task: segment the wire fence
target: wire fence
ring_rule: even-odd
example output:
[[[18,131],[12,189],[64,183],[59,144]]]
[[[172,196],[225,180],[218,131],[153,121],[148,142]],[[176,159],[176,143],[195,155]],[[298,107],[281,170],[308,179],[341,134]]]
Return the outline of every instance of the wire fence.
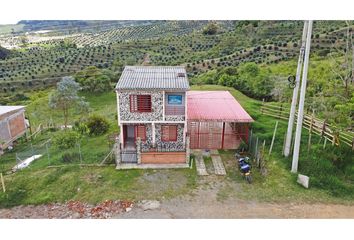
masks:
[[[47,139],[35,144],[31,141],[27,142],[25,149],[17,150],[13,157],[16,159],[16,164],[10,169],[6,169],[6,172],[14,172],[26,168],[30,168],[33,166],[42,168],[45,167],[57,167],[78,165],[83,166],[102,166],[106,164],[114,163],[115,159],[114,158],[113,145],[109,139],[105,142],[103,141],[99,144],[97,144],[97,139],[86,138],[79,141],[72,147],[65,149],[57,147],[59,146],[54,145],[52,139]]]

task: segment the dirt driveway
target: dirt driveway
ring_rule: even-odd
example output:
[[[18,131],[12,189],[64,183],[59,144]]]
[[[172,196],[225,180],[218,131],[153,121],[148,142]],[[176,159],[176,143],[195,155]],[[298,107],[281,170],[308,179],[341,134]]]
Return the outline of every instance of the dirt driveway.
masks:
[[[266,203],[262,203],[254,201],[247,201],[238,199],[233,197],[220,201],[219,190],[223,184],[216,183],[208,188],[201,187],[191,195],[183,196],[169,200],[162,201],[159,207],[153,209],[145,210],[139,207],[135,207],[129,212],[125,212],[121,214],[114,216],[114,218],[189,218],[276,218],[354,218],[354,206],[318,204],[302,204],[284,203],[280,204]]]

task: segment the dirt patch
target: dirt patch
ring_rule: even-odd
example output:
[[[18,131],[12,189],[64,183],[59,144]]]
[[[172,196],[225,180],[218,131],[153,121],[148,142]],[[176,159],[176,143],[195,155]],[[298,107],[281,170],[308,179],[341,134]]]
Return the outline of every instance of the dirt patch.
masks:
[[[116,201],[108,200],[101,203],[94,205],[89,204],[78,201],[69,201],[63,204],[52,204],[33,206],[34,205],[23,206],[19,206],[9,209],[0,209],[0,218],[19,219],[28,218],[33,219],[50,218],[62,218],[66,219],[75,218],[110,218],[115,215],[130,211],[133,207],[133,203],[129,201]]]
[[[157,195],[161,195],[161,193],[166,193],[168,196],[168,192],[173,191],[175,192],[186,188],[187,183],[187,179],[185,175],[177,171],[170,170],[162,171],[153,171],[144,173],[142,177],[138,181],[138,183],[145,187],[141,188],[149,192],[146,192],[147,196],[154,196],[154,192]]]

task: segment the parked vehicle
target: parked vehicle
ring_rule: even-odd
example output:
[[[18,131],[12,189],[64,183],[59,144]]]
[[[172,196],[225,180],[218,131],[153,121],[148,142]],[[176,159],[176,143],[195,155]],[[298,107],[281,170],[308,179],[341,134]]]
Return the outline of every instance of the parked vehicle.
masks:
[[[252,182],[251,170],[251,166],[249,157],[242,157],[237,153],[236,152],[235,157],[238,162],[238,166],[241,173],[249,184],[253,183]]]

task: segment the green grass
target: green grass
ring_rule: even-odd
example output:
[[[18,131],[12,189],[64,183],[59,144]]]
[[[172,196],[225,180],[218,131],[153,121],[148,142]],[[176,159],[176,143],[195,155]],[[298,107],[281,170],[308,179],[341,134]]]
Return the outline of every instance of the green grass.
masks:
[[[50,156],[51,162],[44,156],[36,161],[28,168],[11,175],[5,175],[5,181],[7,189],[6,194],[0,192],[0,207],[7,207],[24,204],[37,204],[53,202],[62,202],[73,199],[94,203],[109,199],[130,199],[134,200],[149,199],[162,199],[171,198],[189,193],[198,186],[195,168],[191,169],[165,170],[128,170],[116,171],[114,166],[96,167],[79,167],[72,164],[59,168],[47,168],[48,165],[62,165],[61,156],[62,152],[51,147]],[[300,156],[299,167],[300,172],[310,175],[310,189],[305,189],[296,183],[296,175],[290,173],[291,159],[285,158],[280,154],[287,122],[279,120],[278,130],[272,155],[267,160],[268,176],[262,176],[257,169],[252,169],[253,183],[249,186],[239,173],[233,155],[233,151],[219,151],[227,171],[227,178],[225,186],[218,192],[217,197],[220,202],[234,195],[243,199],[273,202],[308,202],[339,203],[352,204],[354,199],[352,193],[353,186],[352,173],[346,168],[337,172],[332,172],[333,168],[330,166],[332,177],[323,187],[319,183],[329,175],[316,173],[329,164],[318,166],[311,163],[320,161],[322,159],[313,159],[312,156],[318,154],[313,148],[307,155],[306,146],[307,134],[304,130],[302,152]],[[81,145],[84,163],[99,163],[109,150],[108,135],[118,131],[115,115],[116,111],[116,98],[113,92],[95,95],[83,94],[95,113],[102,115],[108,118],[111,124],[110,132],[102,136],[85,138]],[[244,95],[235,89],[220,86],[206,85],[204,86],[192,86],[192,90],[228,90],[250,114],[255,121],[252,125],[252,131],[261,139],[266,139],[266,151],[271,139],[276,119],[263,115],[259,112],[260,102]],[[62,122],[61,114],[48,108],[48,90],[27,105],[27,111],[35,125],[47,122],[50,115],[55,121]],[[0,163],[0,170],[9,169],[16,164],[15,153],[26,152],[30,146],[30,142],[24,142],[15,147],[14,151],[1,156]],[[37,145],[52,136],[53,132],[46,132],[33,140],[32,144]],[[80,117],[73,114],[70,119],[71,123]],[[235,189],[231,183],[240,183],[240,189]],[[313,187],[311,180],[317,178],[317,182]],[[312,142],[318,142],[318,138],[314,136]],[[206,164],[213,165],[207,157]],[[343,186],[337,191],[335,186]],[[333,151],[333,155],[338,153]],[[346,154],[341,157],[346,158]]]
[[[284,135],[287,129],[287,121],[277,119],[267,116],[261,114],[260,110],[261,102],[250,98],[232,88],[222,86],[206,85],[201,86],[192,86],[192,90],[226,90],[230,92],[252,117],[255,121],[252,125],[252,131],[262,140],[266,140],[266,147],[265,152],[268,153],[269,148],[276,120],[279,121],[275,142],[271,156],[267,157],[267,164],[268,174],[265,178],[260,174],[258,170],[254,169],[252,174],[254,179],[254,183],[250,185],[241,177],[234,162],[233,152],[229,151],[220,151],[223,161],[228,166],[227,171],[229,179],[243,183],[243,188],[238,195],[246,199],[257,199],[263,201],[270,201],[274,202],[279,201],[285,202],[289,201],[304,202],[322,202],[345,203],[353,203],[354,192],[353,177],[354,162],[351,159],[351,151],[343,145],[341,148],[331,147],[329,143],[325,150],[321,151],[323,143],[317,144],[320,140],[317,135],[312,135],[312,141],[313,145],[309,153],[307,149],[308,131],[303,131],[302,135],[300,156],[299,161],[299,173],[310,176],[310,189],[305,189],[296,183],[297,178],[297,174],[290,174],[291,162],[292,158],[286,158],[282,156],[282,150]],[[334,165],[338,165],[343,164],[339,168]],[[225,195],[221,190],[221,195]]]

